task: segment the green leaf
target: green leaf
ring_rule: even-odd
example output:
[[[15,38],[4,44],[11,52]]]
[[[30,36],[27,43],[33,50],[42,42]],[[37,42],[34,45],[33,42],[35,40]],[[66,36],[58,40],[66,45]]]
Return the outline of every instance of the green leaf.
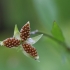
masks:
[[[14,36],[12,36],[20,40],[20,33],[18,29],[17,25],[15,25],[14,32]]]
[[[63,34],[60,28],[54,20],[52,31],[53,36],[57,39],[63,42],[65,41]]]
[[[40,38],[44,35],[42,34],[37,36],[36,36],[32,38],[35,42],[32,44],[34,44],[40,39],[42,39]]]

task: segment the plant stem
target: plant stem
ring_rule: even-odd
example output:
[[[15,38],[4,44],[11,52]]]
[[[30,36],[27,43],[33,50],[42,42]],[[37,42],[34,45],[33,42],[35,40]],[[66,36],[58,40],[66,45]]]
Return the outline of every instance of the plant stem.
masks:
[[[69,45],[68,47],[66,43],[59,40],[50,35],[46,33],[41,32],[37,30],[34,31],[32,31],[31,34],[42,34],[47,37],[48,37],[53,40],[57,42],[59,44],[63,46],[68,50],[70,51]]]

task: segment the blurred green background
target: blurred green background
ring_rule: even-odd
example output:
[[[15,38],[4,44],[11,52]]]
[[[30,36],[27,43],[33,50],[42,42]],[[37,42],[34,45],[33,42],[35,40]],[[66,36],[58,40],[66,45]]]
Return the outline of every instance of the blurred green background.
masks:
[[[56,21],[58,25],[59,25],[63,32],[65,38],[68,45],[70,46],[70,0],[0,0],[0,40],[3,40],[7,38],[8,37],[12,37],[13,35],[14,28],[15,24],[17,24],[19,29],[20,30],[23,25],[28,21],[30,21],[31,25],[31,31],[35,30],[36,29],[37,29],[44,32],[48,34],[51,34],[52,24],[53,26],[53,21]],[[23,54],[20,50],[18,53],[16,49],[11,49],[4,47],[0,47],[0,70],[70,70],[70,53],[68,52],[67,51],[64,47],[58,44],[52,40],[48,38],[43,36],[34,46],[37,48],[38,53],[40,57],[40,62],[38,62],[32,59],[28,58],[24,55]]]

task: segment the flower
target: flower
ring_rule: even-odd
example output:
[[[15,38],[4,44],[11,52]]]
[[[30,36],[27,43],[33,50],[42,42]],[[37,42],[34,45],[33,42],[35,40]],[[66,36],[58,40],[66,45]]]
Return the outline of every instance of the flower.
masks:
[[[6,39],[0,42],[1,47],[2,46],[5,46],[9,48],[16,47],[14,48],[18,47],[21,47],[22,52],[27,56],[34,58],[36,60],[40,59],[39,58],[39,56],[36,49],[33,45],[34,44],[44,35],[42,34],[32,38],[30,36],[30,25],[29,21],[21,28],[20,33],[17,27],[17,25],[15,25],[14,33],[13,37],[9,38]]]

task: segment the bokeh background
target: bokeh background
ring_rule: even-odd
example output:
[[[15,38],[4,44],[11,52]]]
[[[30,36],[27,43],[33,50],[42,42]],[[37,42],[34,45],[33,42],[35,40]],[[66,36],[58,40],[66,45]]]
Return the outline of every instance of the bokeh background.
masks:
[[[31,31],[38,29],[39,30],[48,34],[51,34],[52,24],[53,26],[53,21],[56,21],[58,25],[59,25],[62,30],[64,36],[68,45],[70,46],[70,0],[0,0],[0,40],[3,40],[8,37],[12,37],[13,35],[14,28],[15,24],[17,24],[19,29],[20,30],[23,25],[28,21],[30,21],[31,25]],[[32,59],[25,56],[20,50],[18,53],[16,49],[10,49],[4,46],[1,46],[0,49],[0,70],[70,70],[70,54],[65,48],[54,41],[48,38],[43,36],[34,46],[37,48],[38,53],[40,57],[40,62],[38,62]]]

